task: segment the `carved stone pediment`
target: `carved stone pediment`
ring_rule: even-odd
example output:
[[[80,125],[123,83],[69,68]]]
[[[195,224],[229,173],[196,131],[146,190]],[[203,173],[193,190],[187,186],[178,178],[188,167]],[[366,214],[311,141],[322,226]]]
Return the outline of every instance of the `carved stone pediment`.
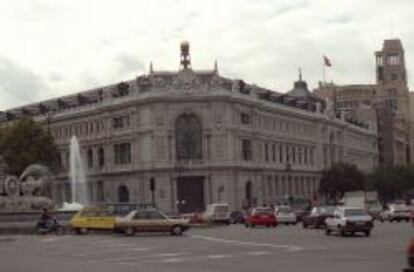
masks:
[[[196,74],[190,69],[182,69],[177,75],[172,84],[172,88],[175,89],[190,91],[193,90],[201,89],[203,84],[202,83]]]

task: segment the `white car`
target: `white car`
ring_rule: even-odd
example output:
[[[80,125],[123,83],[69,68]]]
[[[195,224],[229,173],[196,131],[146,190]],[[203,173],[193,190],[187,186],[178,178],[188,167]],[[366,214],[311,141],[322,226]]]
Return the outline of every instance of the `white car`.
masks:
[[[409,222],[411,214],[410,215],[410,210],[408,206],[404,204],[389,204],[391,205],[387,205],[386,209],[381,213],[379,218],[381,222],[386,221],[391,221],[389,222],[397,221],[399,222],[405,220],[403,221]]]
[[[279,206],[275,208],[275,215],[279,224],[284,224],[288,225],[291,224],[296,225],[297,223],[297,217],[293,210],[288,206]]]
[[[229,204],[225,203],[211,203],[213,204],[208,204],[205,212],[203,216],[204,218],[207,222],[216,223],[221,223],[230,224],[230,214],[231,216],[230,208]]]
[[[329,235],[333,232],[338,232],[341,236],[345,236],[348,232],[352,235],[358,232],[362,232],[367,236],[369,236],[373,227],[373,219],[368,213],[365,209],[353,207],[338,207],[335,211],[332,216],[330,216],[325,220],[326,226],[326,234]]]

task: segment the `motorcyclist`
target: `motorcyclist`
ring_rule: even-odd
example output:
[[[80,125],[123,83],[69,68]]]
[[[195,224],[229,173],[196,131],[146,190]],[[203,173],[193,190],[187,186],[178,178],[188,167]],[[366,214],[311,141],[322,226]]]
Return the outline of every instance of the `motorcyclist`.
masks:
[[[43,208],[39,223],[38,222],[38,227],[44,228],[45,229],[49,228],[51,224],[50,223],[53,218],[50,214],[47,208]]]

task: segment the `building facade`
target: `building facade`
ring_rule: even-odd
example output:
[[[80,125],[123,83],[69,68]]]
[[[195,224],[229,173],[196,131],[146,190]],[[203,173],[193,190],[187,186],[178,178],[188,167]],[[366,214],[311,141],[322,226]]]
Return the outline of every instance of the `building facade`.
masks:
[[[69,166],[69,144],[71,137],[76,136],[80,143],[88,178],[91,202],[153,202],[161,209],[167,211],[175,210],[183,213],[203,210],[208,203],[228,202],[234,210],[258,204],[283,202],[290,197],[307,199],[314,196],[318,190],[321,170],[335,162],[351,162],[367,172],[377,165],[378,156],[376,131],[365,126],[357,125],[335,115],[329,105],[324,106],[318,101],[300,101],[289,94],[285,95],[238,80],[233,80],[220,76],[217,67],[208,71],[191,70],[188,44],[184,42],[181,46],[181,67],[179,71],[167,72],[151,70],[148,75],[142,75],[133,80],[99,88],[64,97],[9,110],[0,115],[4,126],[23,116],[30,115],[50,130],[59,148],[61,171],[56,177],[54,185],[54,198],[59,202],[70,201]]]
[[[356,84],[346,85],[324,84],[320,83],[319,88],[315,89],[314,93],[322,98],[328,98],[334,101],[336,111],[340,112],[351,118],[357,118],[364,121],[377,128],[379,137],[378,141],[380,158],[380,164],[389,165],[403,165],[411,162],[413,134],[411,133],[412,121],[409,104],[410,98],[406,74],[404,50],[401,41],[397,39],[393,39],[384,41],[382,50],[375,52],[376,64],[376,84]]]

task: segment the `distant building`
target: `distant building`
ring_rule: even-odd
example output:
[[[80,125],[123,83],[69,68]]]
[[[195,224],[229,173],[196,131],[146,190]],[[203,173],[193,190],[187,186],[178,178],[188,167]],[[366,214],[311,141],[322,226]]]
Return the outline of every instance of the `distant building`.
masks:
[[[320,84],[319,88],[313,90],[315,94],[322,98],[328,98],[334,101],[336,111],[340,112],[351,118],[357,118],[369,123],[378,130],[379,140],[378,138],[380,164],[393,165],[397,165],[406,164],[411,162],[412,139],[410,131],[410,98],[407,83],[404,52],[401,42],[399,39],[384,40],[383,49],[375,53],[376,61],[376,84],[354,84],[348,85]]]
[[[163,210],[176,210],[183,213],[203,210],[207,204],[221,201],[229,203],[234,210],[259,204],[283,202],[292,197],[309,199],[314,196],[318,189],[321,170],[335,162],[343,161],[357,164],[362,170],[369,171],[378,164],[377,133],[363,124],[339,118],[332,111],[331,107],[310,93],[305,82],[300,78],[295,84],[295,88],[288,94],[282,94],[237,80],[231,80],[220,75],[217,66],[212,70],[198,71],[191,69],[189,44],[184,42],[181,46],[181,67],[179,71],[155,71],[152,66],[148,75],[142,75],[132,80],[38,103],[8,110],[1,114],[2,125],[6,125],[23,116],[31,116],[51,131],[59,147],[61,170],[54,185],[54,197],[58,202],[70,201],[70,188],[68,176],[70,138],[75,135],[79,140],[87,171],[92,202],[151,202],[153,197],[156,204]]]

